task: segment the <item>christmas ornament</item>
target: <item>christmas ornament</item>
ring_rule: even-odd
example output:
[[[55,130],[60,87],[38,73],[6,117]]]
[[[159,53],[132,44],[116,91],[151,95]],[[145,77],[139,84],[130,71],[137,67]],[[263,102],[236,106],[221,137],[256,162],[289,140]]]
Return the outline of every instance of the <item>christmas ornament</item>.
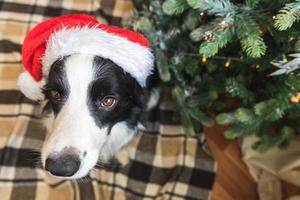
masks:
[[[19,76],[18,83],[22,92],[29,98],[35,100],[39,100],[45,98],[41,89],[46,81],[52,64],[58,59],[68,55],[79,53],[97,55],[111,60],[133,76],[141,86],[145,86],[146,79],[151,73],[153,69],[153,56],[150,50],[148,41],[144,36],[139,33],[99,23],[94,17],[81,14],[72,14],[53,18],[45,21],[39,24],[30,31],[25,38],[22,49],[22,60],[26,71]]]
[[[206,31],[204,34],[204,40],[210,42],[214,40],[214,33],[211,31]]]
[[[214,40],[214,33],[215,33],[221,29],[224,29],[230,27],[231,25],[224,21],[223,21],[220,23],[215,27],[211,30],[210,31],[206,31],[203,36],[203,39],[206,41],[210,42]]]
[[[296,104],[300,102],[300,92],[290,98],[290,102],[294,104]]]
[[[270,63],[279,68],[278,70],[270,74],[271,76],[284,74],[288,74],[300,68],[300,53],[295,53],[297,54],[291,54],[288,56],[293,57],[294,57],[294,59],[289,61],[287,60],[286,56],[283,56],[283,60],[281,61],[273,61]]]

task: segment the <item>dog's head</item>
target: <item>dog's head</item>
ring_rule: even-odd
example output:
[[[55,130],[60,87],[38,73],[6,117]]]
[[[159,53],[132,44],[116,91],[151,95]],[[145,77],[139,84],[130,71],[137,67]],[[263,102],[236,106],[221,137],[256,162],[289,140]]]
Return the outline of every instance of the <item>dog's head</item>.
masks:
[[[48,100],[48,108],[52,109],[55,115],[55,119],[53,131],[49,135],[44,144],[42,151],[42,161],[44,168],[54,175],[73,178],[79,178],[86,175],[96,164],[98,160],[105,162],[112,156],[134,136],[136,129],[139,117],[145,106],[145,102],[143,90],[136,80],[117,65],[111,61],[97,56],[86,54],[74,54],[58,60],[51,66],[48,82],[44,87],[44,91],[45,95]]]
[[[42,22],[32,29],[25,37],[22,48],[22,61],[26,71],[19,76],[18,83],[22,92],[29,98],[33,100],[48,100],[48,106],[53,112],[55,116],[54,126],[44,144],[42,151],[42,164],[53,175],[72,178],[79,178],[85,176],[96,164],[99,158],[103,163],[107,161],[123,146],[131,139],[136,131],[138,120],[146,104],[142,88],[146,86],[146,81],[153,70],[153,58],[147,38],[139,33],[99,23],[94,17],[80,14],[75,14],[56,17]]]

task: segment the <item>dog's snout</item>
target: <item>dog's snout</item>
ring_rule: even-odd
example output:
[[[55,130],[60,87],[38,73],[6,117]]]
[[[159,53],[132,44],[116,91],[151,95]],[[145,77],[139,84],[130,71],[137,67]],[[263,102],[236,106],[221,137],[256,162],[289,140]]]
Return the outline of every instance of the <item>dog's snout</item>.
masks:
[[[50,155],[46,160],[45,167],[45,169],[55,176],[60,176],[69,177],[73,175],[79,170],[80,164],[81,162],[79,157],[77,154],[63,153],[62,154],[53,156]]]

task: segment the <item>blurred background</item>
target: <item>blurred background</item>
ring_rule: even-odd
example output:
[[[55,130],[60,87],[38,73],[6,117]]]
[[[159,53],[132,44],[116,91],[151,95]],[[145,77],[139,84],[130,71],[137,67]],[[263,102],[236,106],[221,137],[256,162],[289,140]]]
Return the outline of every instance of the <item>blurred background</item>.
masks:
[[[300,199],[299,147],[300,85],[299,73],[300,61],[300,0],[294,0],[45,0],[0,0],[0,199],[24,200],[39,199],[204,199],[271,199]],[[148,114],[146,130],[132,141],[129,146],[123,149],[117,159],[107,166],[97,166],[86,178],[76,181],[59,180],[48,176],[41,167],[39,151],[45,139],[47,118],[42,115],[42,108],[39,103],[30,101],[21,94],[16,84],[17,77],[23,70],[21,58],[22,43],[26,33],[39,23],[49,18],[72,13],[82,13],[95,16],[100,22],[135,30],[143,33],[151,42],[163,90],[163,97],[158,107]]]

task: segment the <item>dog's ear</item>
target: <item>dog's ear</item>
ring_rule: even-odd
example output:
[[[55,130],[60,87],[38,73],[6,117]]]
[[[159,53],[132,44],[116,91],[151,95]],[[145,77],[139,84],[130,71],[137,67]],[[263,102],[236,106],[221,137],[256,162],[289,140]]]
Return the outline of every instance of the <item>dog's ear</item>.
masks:
[[[133,101],[135,105],[139,108],[144,111],[145,110],[146,110],[147,101],[146,94],[146,89],[143,89],[137,82],[134,86],[133,97]]]
[[[133,100],[135,106],[133,107],[131,112],[136,114],[133,114],[131,115],[132,119],[132,121],[137,122],[144,123],[147,117],[146,118],[147,102],[147,90],[146,88],[142,88],[138,83],[136,83],[134,88],[133,97],[132,96]]]

